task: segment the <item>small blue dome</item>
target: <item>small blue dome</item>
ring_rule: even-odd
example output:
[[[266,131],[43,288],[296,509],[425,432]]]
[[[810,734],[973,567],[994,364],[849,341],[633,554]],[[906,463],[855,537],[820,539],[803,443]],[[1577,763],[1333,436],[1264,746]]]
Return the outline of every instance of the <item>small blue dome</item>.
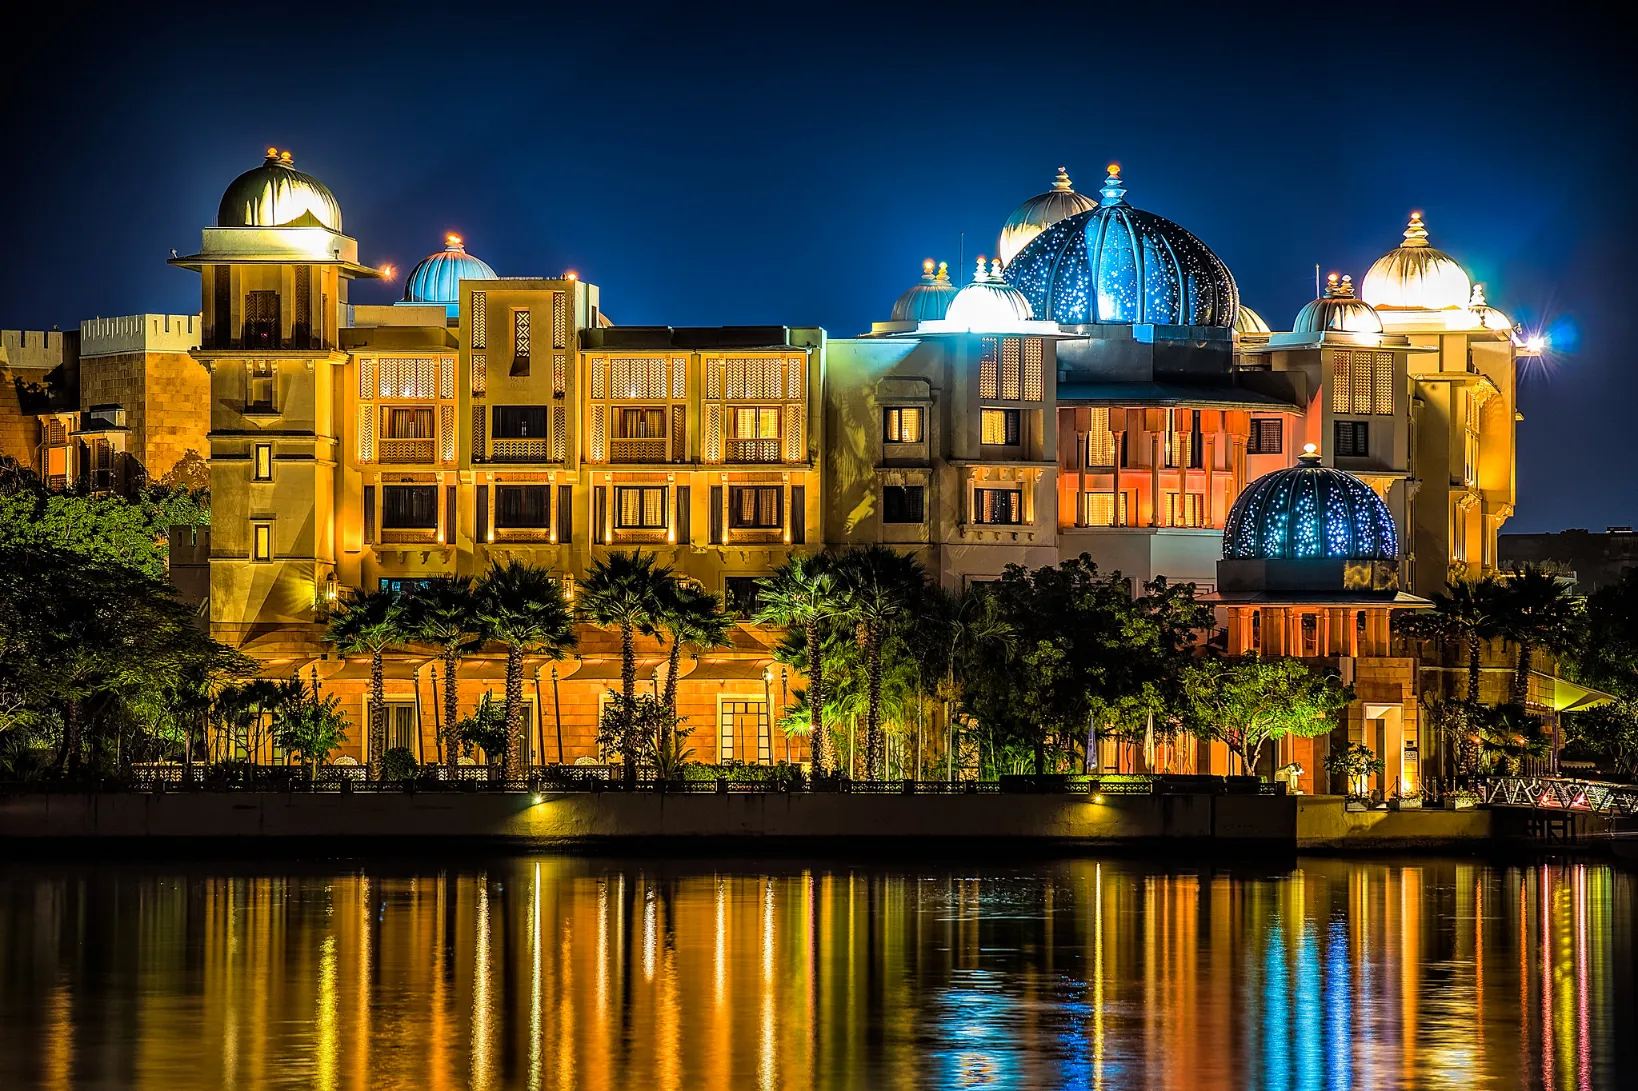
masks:
[[[1319,455],[1311,451],[1299,457],[1299,465],[1269,473],[1251,483],[1234,503],[1225,522],[1223,545],[1225,559],[1292,560],[1314,558],[1393,561],[1398,557],[1397,537],[1393,515],[1375,491],[1356,475],[1320,464]]]
[[[946,263],[938,263],[936,275],[932,258],[924,262],[924,274],[919,282],[913,285],[896,300],[891,313],[893,322],[913,322],[944,319],[957,290],[949,277]]]
[[[1035,236],[1006,267],[1006,278],[1027,297],[1036,317],[1066,325],[1097,324],[1154,324],[1232,328],[1238,308],[1238,288],[1226,265],[1194,235],[1173,222],[1126,204],[1118,166],[1111,165],[1099,206],[1062,219]]]
[[[454,234],[447,236],[445,249],[422,260],[410,273],[402,302],[406,304],[445,304],[449,318],[457,317],[459,305],[459,281],[464,280],[494,280],[498,276],[486,262],[465,252],[462,238]]]

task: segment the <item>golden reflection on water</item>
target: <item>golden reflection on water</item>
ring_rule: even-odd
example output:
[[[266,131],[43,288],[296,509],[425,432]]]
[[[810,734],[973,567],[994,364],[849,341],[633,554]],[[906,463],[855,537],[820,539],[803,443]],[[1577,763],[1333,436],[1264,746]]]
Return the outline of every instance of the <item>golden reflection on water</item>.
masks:
[[[583,1088],[1040,1087],[1602,1088],[1638,1085],[1633,874],[1599,865],[1551,863],[1501,869],[1459,860],[1351,861],[1305,858],[1287,870],[1147,865],[1126,860],[916,867],[638,861],[551,857],[476,865],[7,865],[0,885],[0,1087],[270,1088],[275,1087]]]

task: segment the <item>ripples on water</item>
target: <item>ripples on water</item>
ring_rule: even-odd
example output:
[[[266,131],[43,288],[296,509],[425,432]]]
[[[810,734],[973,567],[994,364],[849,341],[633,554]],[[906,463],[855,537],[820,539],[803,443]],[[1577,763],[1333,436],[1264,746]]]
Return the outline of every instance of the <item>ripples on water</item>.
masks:
[[[1633,874],[1593,864],[1495,868],[1468,861],[1363,862],[1306,858],[1279,872],[1081,860],[999,868],[551,858],[489,864],[0,865],[0,1087],[266,1088],[271,1087],[773,1088],[1022,1087],[1612,1088],[1637,1086]]]

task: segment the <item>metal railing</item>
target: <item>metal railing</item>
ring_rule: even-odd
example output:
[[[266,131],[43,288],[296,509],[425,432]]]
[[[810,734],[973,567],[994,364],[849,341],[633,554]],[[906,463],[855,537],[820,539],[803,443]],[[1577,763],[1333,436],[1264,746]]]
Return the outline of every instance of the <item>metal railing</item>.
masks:
[[[1479,796],[1488,805],[1572,810],[1611,815],[1638,815],[1638,785],[1559,777],[1493,777],[1482,782],[1479,787]]]
[[[731,438],[726,441],[726,461],[730,463],[777,463],[781,461],[782,439],[735,439]]]
[[[378,462],[383,463],[410,463],[414,464],[431,463],[436,460],[436,438],[411,438],[405,439],[383,438],[378,441]]]
[[[492,438],[489,443],[488,462],[527,462],[536,463],[552,461],[548,438]]]

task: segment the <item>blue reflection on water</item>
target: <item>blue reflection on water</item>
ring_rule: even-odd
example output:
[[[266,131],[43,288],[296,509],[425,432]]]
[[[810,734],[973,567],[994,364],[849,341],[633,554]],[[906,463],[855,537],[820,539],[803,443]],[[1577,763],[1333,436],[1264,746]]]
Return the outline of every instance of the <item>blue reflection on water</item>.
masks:
[[[1350,982],[1345,921],[1335,918],[1329,925],[1326,942],[1326,977],[1324,989],[1324,1005],[1326,1016],[1326,1054],[1328,1059],[1329,1087],[1335,1091],[1351,1088],[1351,1044],[1350,1025],[1351,1021]]]
[[[1270,922],[1265,951],[1265,977],[1263,993],[1263,1058],[1264,1078],[1261,1086],[1271,1089],[1288,1087],[1290,1080],[1289,1031],[1289,1004],[1285,932],[1282,921],[1276,915]]]

